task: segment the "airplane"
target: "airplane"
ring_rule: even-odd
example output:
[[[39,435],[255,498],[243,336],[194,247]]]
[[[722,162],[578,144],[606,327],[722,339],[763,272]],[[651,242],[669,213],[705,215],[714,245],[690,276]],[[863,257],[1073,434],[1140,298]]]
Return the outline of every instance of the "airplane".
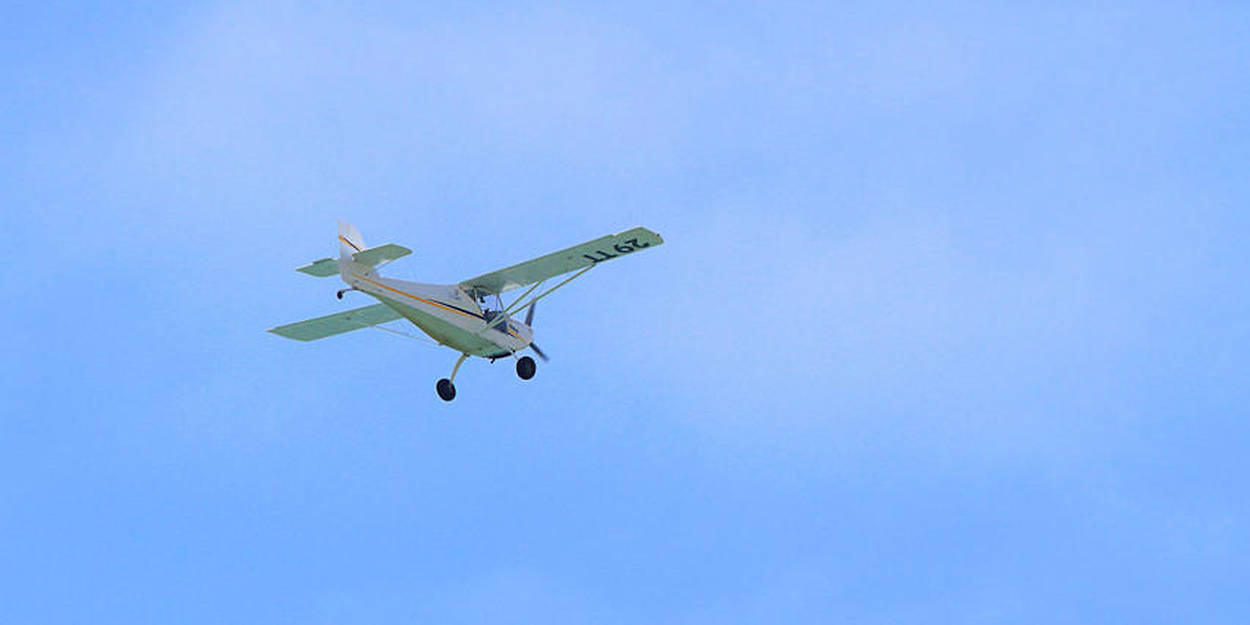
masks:
[[[456,396],[455,377],[464,361],[472,355],[493,361],[507,357],[515,358],[517,376],[526,381],[536,375],[536,362],[529,356],[516,356],[527,348],[547,362],[547,355],[534,343],[532,326],[536,302],[606,261],[663,244],[662,236],[641,226],[609,235],[451,285],[425,284],[381,277],[377,270],[382,265],[411,254],[411,250],[393,243],[368,248],[356,227],[340,220],[338,226],[339,259],[324,258],[297,268],[299,272],[318,277],[339,276],[349,287],[335,292],[340,301],[346,292],[359,291],[376,298],[380,303],[271,328],[269,332],[294,340],[311,341],[406,318],[434,340],[461,353],[448,378],[438,379],[435,390],[441,399],[450,403]],[[525,285],[531,287],[505,307],[502,294]],[[570,273],[574,274],[552,287],[533,295],[547,280]],[[524,323],[511,316],[526,309]],[[493,297],[495,308],[491,309],[487,299]]]

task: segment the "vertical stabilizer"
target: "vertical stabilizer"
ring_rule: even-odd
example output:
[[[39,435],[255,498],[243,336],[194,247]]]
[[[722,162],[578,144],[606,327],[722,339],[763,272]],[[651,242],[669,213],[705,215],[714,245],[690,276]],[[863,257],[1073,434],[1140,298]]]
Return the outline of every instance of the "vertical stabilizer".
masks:
[[[339,220],[338,225],[338,240],[340,252],[339,266],[340,274],[344,281],[349,281],[349,273],[354,273],[367,276],[376,276],[373,266],[357,262],[353,259],[353,255],[367,249],[362,237],[356,227],[349,223]]]
[[[339,220],[338,223],[338,232],[341,255],[344,253],[350,255],[367,249],[362,237],[356,227],[349,223]]]

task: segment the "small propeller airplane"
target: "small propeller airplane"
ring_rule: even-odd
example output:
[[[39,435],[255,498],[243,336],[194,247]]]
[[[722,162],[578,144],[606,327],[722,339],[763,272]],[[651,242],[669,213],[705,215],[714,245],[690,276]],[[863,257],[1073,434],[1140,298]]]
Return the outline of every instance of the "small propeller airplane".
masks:
[[[516,356],[528,347],[546,362],[548,357],[533,341],[533,322],[535,303],[605,261],[663,244],[662,236],[641,226],[597,239],[451,285],[434,285],[384,278],[377,273],[378,267],[412,253],[396,243],[367,248],[357,228],[341,220],[338,225],[339,259],[322,258],[296,270],[317,277],[340,276],[349,287],[335,292],[340,301],[347,291],[360,291],[377,299],[381,303],[271,328],[269,332],[291,339],[310,341],[406,318],[440,344],[461,352],[449,378],[438,379],[436,390],[441,400],[452,401],[456,395],[454,380],[461,365],[471,355],[491,360],[512,356],[516,361],[517,376],[527,381],[535,375],[537,365],[530,356]],[[532,295],[546,280],[573,272],[573,275],[537,295]],[[505,307],[501,294],[526,285],[531,287]],[[526,309],[524,324],[514,319],[512,315]],[[491,309],[487,298],[493,298],[496,309]]]

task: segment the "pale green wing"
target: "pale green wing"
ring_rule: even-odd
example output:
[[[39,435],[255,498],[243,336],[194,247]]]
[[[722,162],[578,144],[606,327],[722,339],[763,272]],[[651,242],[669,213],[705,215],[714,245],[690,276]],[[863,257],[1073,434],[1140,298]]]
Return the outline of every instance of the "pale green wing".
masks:
[[[400,319],[402,316],[383,303],[364,307],[275,327],[267,331],[284,337],[304,341],[309,341],[323,338]]]
[[[479,296],[500,293],[523,286],[662,244],[663,240],[660,235],[640,226],[621,233],[606,236],[503,269],[460,282],[459,286],[476,292]]]

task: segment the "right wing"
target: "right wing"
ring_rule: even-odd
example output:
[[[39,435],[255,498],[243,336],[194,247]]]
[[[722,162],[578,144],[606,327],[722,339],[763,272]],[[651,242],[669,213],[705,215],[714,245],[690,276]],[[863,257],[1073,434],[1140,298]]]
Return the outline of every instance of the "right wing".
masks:
[[[641,226],[624,232],[603,237],[503,269],[463,281],[458,286],[476,293],[478,296],[496,294],[537,282],[663,243],[660,235]]]
[[[327,337],[400,319],[401,315],[385,304],[378,304],[355,309],[275,327],[267,331],[284,337],[304,341],[310,341]]]

